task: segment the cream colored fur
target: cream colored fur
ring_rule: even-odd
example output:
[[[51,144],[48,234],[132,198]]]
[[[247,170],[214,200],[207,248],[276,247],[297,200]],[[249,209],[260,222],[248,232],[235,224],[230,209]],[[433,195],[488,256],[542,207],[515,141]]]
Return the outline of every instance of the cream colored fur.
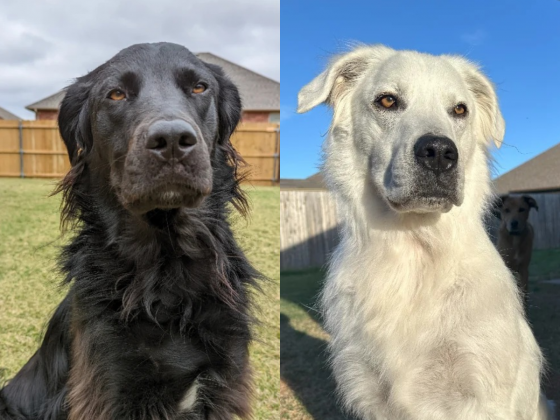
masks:
[[[361,46],[348,53],[335,58],[324,72],[302,89],[299,95],[299,111],[304,112],[324,102],[333,107],[333,119],[324,148],[325,159],[323,173],[335,198],[342,221],[341,242],[333,256],[321,300],[326,328],[331,335],[331,361],[341,398],[346,408],[365,420],[535,420],[548,418],[545,401],[539,402],[542,359],[540,350],[526,321],[514,279],[485,233],[482,218],[491,196],[487,146],[492,139],[499,145],[504,135],[504,125],[493,86],[475,65],[460,57],[427,55],[411,51],[397,51],[381,46]],[[412,146],[418,137],[427,133],[445,135],[454,141],[458,149],[462,203],[435,211],[398,211],[391,208],[388,198],[410,195],[413,174],[410,170]],[[382,116],[371,106],[377,94],[396,91],[406,103],[406,111]],[[453,120],[447,111],[459,99],[467,104],[470,113],[464,121]]]
[[[198,391],[198,383],[196,380],[187,390],[184,395],[182,399],[179,403],[179,412],[190,412],[196,403]]]

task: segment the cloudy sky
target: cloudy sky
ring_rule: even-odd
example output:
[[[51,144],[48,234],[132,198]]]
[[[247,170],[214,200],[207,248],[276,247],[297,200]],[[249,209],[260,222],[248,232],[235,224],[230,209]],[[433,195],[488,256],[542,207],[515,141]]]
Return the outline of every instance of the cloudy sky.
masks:
[[[100,0],[90,1],[50,0],[0,0],[0,106],[25,119],[33,119],[35,114],[25,110],[25,106],[52,94],[70,84],[73,78],[84,74],[101,64],[122,49],[134,43],[167,41],[182,44],[194,52],[210,52],[276,80],[280,80],[280,0],[190,0],[186,1],[168,0]]]

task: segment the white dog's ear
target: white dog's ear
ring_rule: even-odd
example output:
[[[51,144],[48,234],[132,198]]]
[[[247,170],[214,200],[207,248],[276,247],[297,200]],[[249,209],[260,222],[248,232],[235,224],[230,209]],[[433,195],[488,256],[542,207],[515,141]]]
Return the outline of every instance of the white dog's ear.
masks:
[[[501,146],[505,133],[505,123],[500,110],[494,85],[480,70],[477,66],[461,57],[453,56],[448,57],[463,76],[477,103],[477,121],[479,132],[485,142],[493,140],[497,148]]]
[[[326,70],[301,89],[298,95],[298,107],[297,112],[302,113],[306,112],[320,104],[327,103],[333,107],[338,101],[359,78],[372,63],[378,62],[383,58],[395,51],[381,45],[375,45],[373,46],[361,46],[348,53],[334,57],[331,61]]]
[[[495,92],[495,88],[491,82],[480,72],[476,71],[468,81],[470,87],[477,101],[478,108],[480,128],[485,140],[489,141],[493,140],[497,148],[501,146],[505,133],[505,123],[499,107],[497,96]]]

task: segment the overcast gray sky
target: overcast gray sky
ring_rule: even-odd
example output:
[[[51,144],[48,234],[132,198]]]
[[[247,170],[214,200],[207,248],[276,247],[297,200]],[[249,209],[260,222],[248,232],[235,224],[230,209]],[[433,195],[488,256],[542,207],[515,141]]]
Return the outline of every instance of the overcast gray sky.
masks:
[[[34,114],[26,110],[25,106],[54,93],[71,83],[72,79],[86,73],[101,64],[122,49],[134,43],[167,41],[182,44],[194,52],[210,52],[276,80],[280,81],[280,0],[104,0],[82,1],[58,0],[0,0],[0,106],[25,119],[34,119]]]

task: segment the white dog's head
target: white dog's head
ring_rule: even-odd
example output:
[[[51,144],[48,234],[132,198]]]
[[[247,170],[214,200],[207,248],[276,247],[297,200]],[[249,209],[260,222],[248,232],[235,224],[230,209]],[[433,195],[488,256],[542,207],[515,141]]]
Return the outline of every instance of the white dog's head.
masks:
[[[325,71],[300,91],[298,112],[305,112],[322,103],[333,106],[334,114],[326,151],[328,176],[332,177],[332,183],[343,188],[351,188],[344,178],[356,185],[360,177],[381,197],[389,208],[398,213],[448,212],[453,205],[460,206],[464,200],[466,172],[476,170],[471,162],[476,150],[485,150],[491,138],[499,146],[504,136],[504,124],[492,83],[470,62],[458,56],[434,56],[411,51],[396,51],[383,46],[357,47],[349,53],[336,57]]]

